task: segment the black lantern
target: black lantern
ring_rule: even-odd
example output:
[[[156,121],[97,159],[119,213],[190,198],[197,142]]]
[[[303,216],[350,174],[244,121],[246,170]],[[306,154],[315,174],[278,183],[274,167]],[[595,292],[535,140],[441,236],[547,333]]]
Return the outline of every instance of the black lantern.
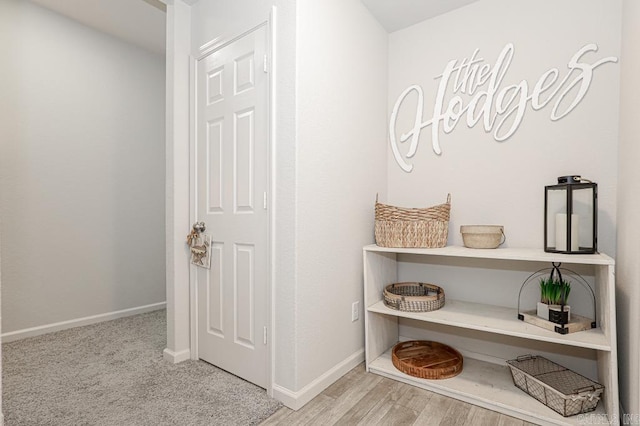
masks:
[[[545,186],[545,212],[544,225],[545,229],[544,242],[545,252],[576,254],[591,254],[597,252],[597,184],[579,176],[564,176],[558,178],[558,185]]]

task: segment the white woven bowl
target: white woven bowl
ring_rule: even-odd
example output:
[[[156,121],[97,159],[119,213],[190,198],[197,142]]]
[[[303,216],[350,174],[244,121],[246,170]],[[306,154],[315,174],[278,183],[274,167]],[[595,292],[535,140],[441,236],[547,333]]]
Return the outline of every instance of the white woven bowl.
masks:
[[[505,241],[504,230],[504,226],[494,225],[464,225],[459,228],[463,238],[464,246],[469,248],[490,249],[499,247]]]

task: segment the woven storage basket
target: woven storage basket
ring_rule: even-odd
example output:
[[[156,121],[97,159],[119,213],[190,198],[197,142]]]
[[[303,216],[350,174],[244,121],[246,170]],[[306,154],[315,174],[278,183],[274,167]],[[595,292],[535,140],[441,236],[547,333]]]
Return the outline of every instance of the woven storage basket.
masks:
[[[379,203],[376,197],[375,212],[375,237],[377,245],[384,247],[407,247],[438,248],[446,246],[448,234],[448,226],[450,215],[451,196],[448,194],[446,203],[426,208],[405,208]]]
[[[456,376],[462,372],[463,366],[463,357],[458,351],[446,345],[436,342],[415,340],[396,344],[392,350],[392,363],[399,370],[408,375],[425,379],[444,379]]]
[[[424,312],[433,311],[441,308],[445,303],[445,294],[442,288],[432,284],[413,282],[404,282],[400,283],[396,283],[386,286],[383,292],[384,301],[385,305],[393,309],[410,312]]]
[[[507,362],[511,371],[513,381],[516,386],[561,415],[566,417],[595,410],[599,400],[604,390],[604,386],[547,359],[540,356],[526,355]]]

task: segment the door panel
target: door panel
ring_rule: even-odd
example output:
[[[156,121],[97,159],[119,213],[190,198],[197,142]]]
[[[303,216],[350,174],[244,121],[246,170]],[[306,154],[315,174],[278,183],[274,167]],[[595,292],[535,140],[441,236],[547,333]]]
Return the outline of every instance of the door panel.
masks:
[[[267,346],[262,337],[266,326],[269,300],[268,287],[268,232],[269,216],[263,201],[269,189],[268,156],[268,75],[262,67],[266,51],[266,27],[261,27],[198,61],[196,86],[197,98],[196,125],[196,220],[206,222],[206,233],[212,236],[211,270],[197,268],[196,279],[198,318],[198,357],[262,387],[267,387]]]
[[[254,286],[254,246],[249,244],[235,244],[235,289],[234,299],[236,303],[235,308],[235,342],[252,349],[254,348]]]
[[[223,245],[219,243],[212,243],[211,248],[211,269],[207,271],[206,282],[208,283],[206,296],[208,305],[207,308],[207,320],[208,332],[213,334],[224,339],[223,315],[224,311],[224,306],[223,289],[222,285],[223,281],[222,267],[223,259]]]
[[[206,169],[207,175],[206,179],[207,195],[207,214],[220,213],[223,211],[222,200],[223,190],[222,159],[223,119],[218,119],[207,123],[206,142],[206,148],[207,162]]]
[[[234,200],[235,212],[253,212],[253,195],[254,191],[253,170],[254,146],[253,133],[254,109],[252,108],[246,110],[234,113]]]

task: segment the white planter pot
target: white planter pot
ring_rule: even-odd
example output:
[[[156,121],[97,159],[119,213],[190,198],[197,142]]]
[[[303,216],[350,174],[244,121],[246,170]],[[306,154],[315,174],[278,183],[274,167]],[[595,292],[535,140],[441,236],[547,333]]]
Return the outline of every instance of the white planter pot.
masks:
[[[537,302],[537,316],[543,319],[548,321],[549,319],[549,305],[546,304],[541,302]]]

